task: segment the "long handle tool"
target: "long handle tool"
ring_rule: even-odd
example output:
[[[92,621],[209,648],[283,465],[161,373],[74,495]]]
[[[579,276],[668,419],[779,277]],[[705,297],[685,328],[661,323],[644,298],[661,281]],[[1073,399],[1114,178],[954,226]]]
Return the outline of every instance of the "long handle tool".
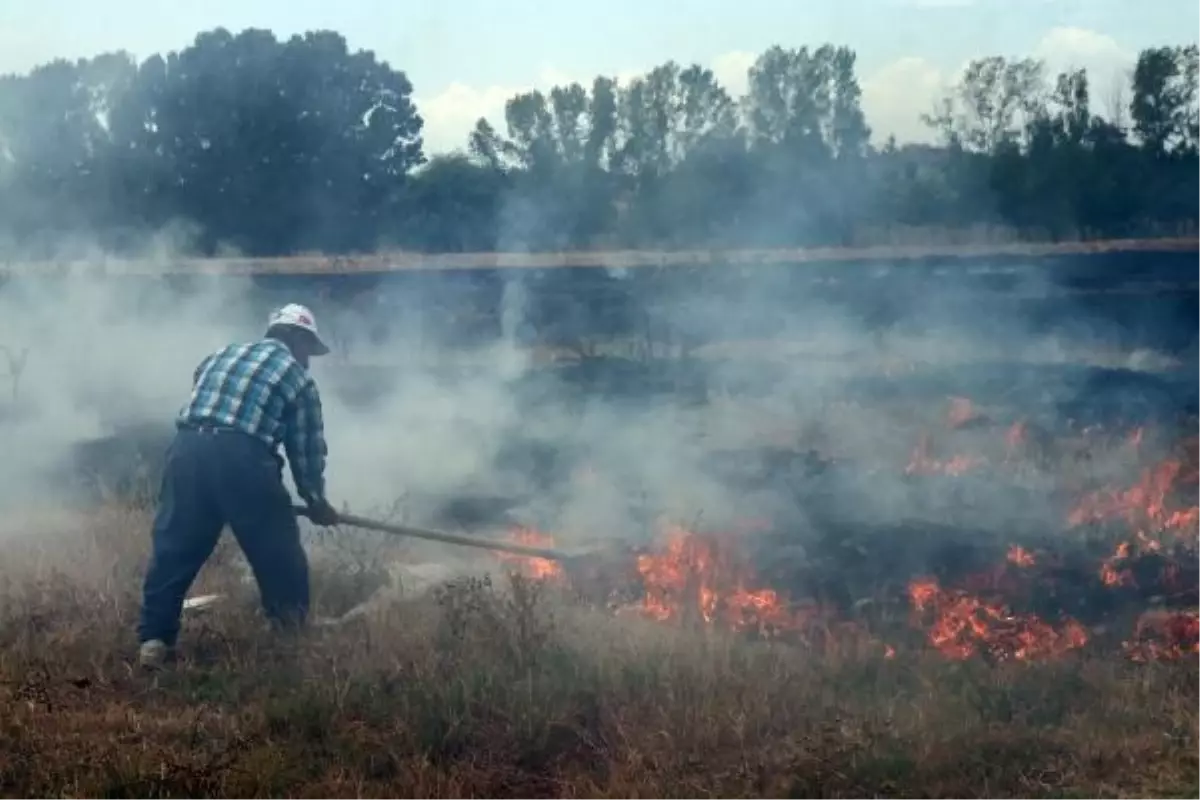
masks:
[[[577,555],[554,549],[529,546],[516,543],[493,540],[377,521],[351,514],[339,513],[339,523],[394,535],[412,537],[503,552],[521,556],[546,559],[564,562],[578,557]],[[298,516],[308,517],[307,507],[297,505],[293,507]]]

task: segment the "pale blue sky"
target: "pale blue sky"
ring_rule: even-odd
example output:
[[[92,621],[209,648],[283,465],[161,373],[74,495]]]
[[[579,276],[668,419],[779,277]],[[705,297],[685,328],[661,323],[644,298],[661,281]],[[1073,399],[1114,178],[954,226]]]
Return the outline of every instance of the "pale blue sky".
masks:
[[[521,89],[567,80],[588,80],[598,73],[629,76],[670,58],[712,66],[736,91],[749,59],[772,43],[793,46],[831,41],[857,49],[869,120],[879,132],[917,136],[916,116],[927,107],[939,83],[950,79],[966,59],[985,54],[1038,54],[1057,67],[1075,63],[1114,73],[1127,67],[1132,54],[1148,44],[1196,42],[1200,15],[1196,0],[725,0],[603,0],[593,3],[534,0],[436,0],[210,0],[184,3],[161,0],[0,0],[0,72],[21,71],[55,56],[76,57],[122,48],[139,55],[185,46],[198,31],[215,27],[267,27],[283,35],[319,27],[337,29],[356,47],[368,48],[409,74],[425,117],[429,144],[436,150],[458,145],[477,116],[500,114],[504,98]]]

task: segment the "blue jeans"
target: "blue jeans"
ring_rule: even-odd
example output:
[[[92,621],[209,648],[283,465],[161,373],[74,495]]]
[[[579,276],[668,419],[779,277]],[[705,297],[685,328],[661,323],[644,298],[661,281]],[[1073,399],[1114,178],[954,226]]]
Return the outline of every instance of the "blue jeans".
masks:
[[[152,535],[153,552],[145,579],[138,635],[141,642],[157,638],[173,646],[178,635],[183,601],[199,570],[212,553],[226,524],[230,527],[248,561],[258,585],[264,611],[272,622],[284,627],[301,626],[307,617],[309,604],[309,570],[290,496],[282,481],[281,460],[266,444],[241,432],[217,428],[180,429],[168,448]]]

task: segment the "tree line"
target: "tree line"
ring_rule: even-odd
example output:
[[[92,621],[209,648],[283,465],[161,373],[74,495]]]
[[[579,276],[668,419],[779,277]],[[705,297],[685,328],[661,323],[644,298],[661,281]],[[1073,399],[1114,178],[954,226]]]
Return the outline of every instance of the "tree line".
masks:
[[[1087,73],[1082,69],[1051,76],[1037,59],[992,56],[974,60],[925,120],[937,144],[875,143],[863,111],[854,50],[832,45],[769,48],[750,66],[746,95],[735,98],[707,68],[670,61],[623,85],[611,77],[516,95],[507,102],[503,120],[479,120],[459,153],[426,157],[411,83],[403,72],[327,30],[279,39],[267,29],[199,33],[190,47],[138,61],[126,52],[50,62],[23,74],[0,77],[0,255],[45,256],[81,247],[136,254],[164,236],[198,254],[288,255],[305,252],[350,253],[390,248],[434,252],[525,250],[830,246],[965,235],[983,229],[1035,240],[1149,235],[1194,230],[1198,214],[1197,46],[1168,46],[1144,49],[1107,118],[1097,111]]]

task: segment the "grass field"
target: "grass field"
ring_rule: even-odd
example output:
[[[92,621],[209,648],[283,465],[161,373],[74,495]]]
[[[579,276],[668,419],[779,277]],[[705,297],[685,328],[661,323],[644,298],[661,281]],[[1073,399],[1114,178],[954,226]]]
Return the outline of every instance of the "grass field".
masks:
[[[6,796],[644,796],[1159,796],[1197,796],[1197,659],[1135,664],[1117,653],[1081,651],[1041,663],[952,661],[928,650],[901,650],[892,658],[745,640],[731,634],[622,617],[579,606],[550,585],[510,576],[462,581],[393,604],[354,624],[313,629],[294,641],[267,637],[255,615],[255,591],[228,568],[237,550],[225,541],[194,590],[231,594],[230,604],[186,623],[179,665],[155,677],[134,669],[134,632],[148,521],[146,512],[113,507],[85,520],[52,520],[47,531],[6,543],[0,574],[0,793]],[[321,566],[312,576],[318,613],[338,613],[362,597],[369,582],[337,566]]]
[[[373,596],[388,599],[366,615],[286,639],[266,634],[238,548],[226,537],[192,594],[220,593],[226,601],[186,619],[178,665],[158,675],[137,670],[134,631],[148,546],[149,511],[127,500],[89,513],[0,518],[0,796],[577,796],[630,797],[679,796],[1195,797],[1200,789],[1200,668],[1196,653],[1197,446],[1194,417],[1175,427],[1054,432],[1005,409],[957,397],[913,407],[887,398],[886,415],[867,405],[838,404],[820,413],[823,427],[786,434],[789,417],[717,401],[703,409],[711,447],[782,442],[864,470],[873,488],[909,479],[913,498],[933,497],[943,522],[805,532],[795,578],[758,568],[763,581],[735,585],[678,570],[724,556],[697,535],[617,570],[642,583],[642,612],[677,604],[660,622],[622,602],[586,602],[575,593],[584,583],[529,578],[531,563],[480,560],[490,577],[460,578],[425,591],[371,594],[389,581],[388,567],[421,554],[406,544],[335,532],[312,543],[314,617],[335,618]],[[1005,487],[1052,488],[1070,515],[1032,536],[1004,506]],[[1170,658],[1146,649],[1136,626],[1148,615],[1177,615],[1187,626]],[[847,590],[836,615],[812,615],[799,593],[820,583]],[[844,436],[864,419],[873,419],[869,465],[856,465]],[[785,632],[772,638],[732,622],[748,609]],[[760,529],[758,542],[777,566],[791,541]],[[942,543],[937,532],[961,527],[968,535]],[[724,417],[744,420],[720,438]],[[722,610],[703,605],[719,589]],[[906,559],[930,571],[918,580]]]
[[[0,263],[0,275],[25,273],[86,275],[95,274],[159,274],[165,269],[197,274],[227,273],[296,275],[374,273],[414,269],[429,270],[450,269],[507,268],[547,269],[585,267],[636,268],[717,264],[744,265],[873,259],[905,260],[933,257],[970,258],[1012,255],[1050,255],[1125,252],[1174,252],[1196,250],[1196,232],[1193,225],[1172,226],[1146,232],[1147,237],[1110,240],[1097,239],[1085,234],[1052,241],[1046,236],[1030,239],[1028,234],[1003,226],[975,226],[968,228],[917,227],[897,225],[862,230],[852,246],[737,250],[581,250],[557,252],[494,252],[426,253],[395,251],[339,256],[314,253],[268,258],[157,258],[150,260],[105,259],[99,262],[59,260],[53,263]]]

